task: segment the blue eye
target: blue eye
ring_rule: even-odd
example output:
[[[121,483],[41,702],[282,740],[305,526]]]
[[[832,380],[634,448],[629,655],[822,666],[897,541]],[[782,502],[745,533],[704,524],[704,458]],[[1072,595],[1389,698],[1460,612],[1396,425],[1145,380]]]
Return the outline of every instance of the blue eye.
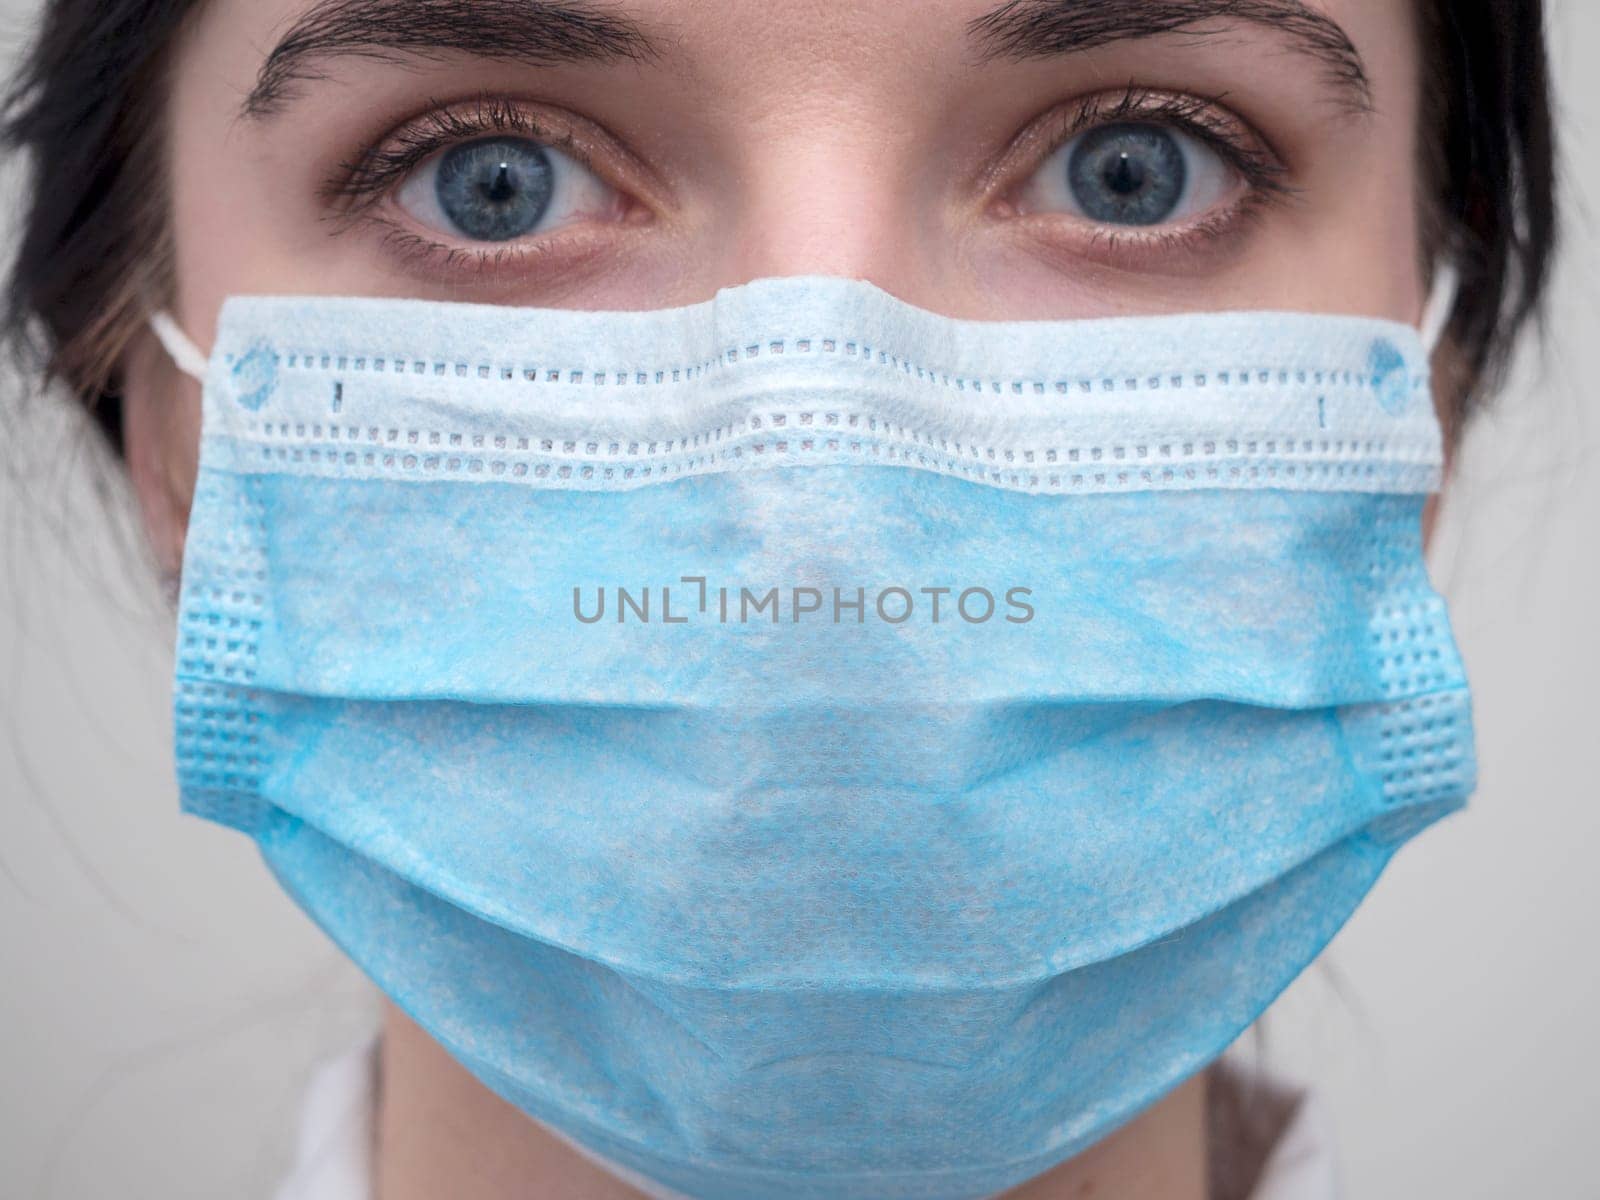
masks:
[[[412,170],[396,192],[398,205],[427,229],[461,240],[489,243],[507,242],[545,232],[585,217],[615,216],[620,197],[585,167],[552,146],[519,136],[497,135],[458,143],[438,152]]]
[[[1169,219],[1182,201],[1187,185],[1187,168],[1181,148],[1170,131],[1149,125],[1120,124],[1098,128],[1079,138],[1066,164],[1069,188],[1085,215],[1108,224],[1154,225]]]
[[[1028,212],[1064,212],[1106,226],[1147,227],[1182,221],[1212,208],[1240,186],[1239,176],[1214,150],[1178,129],[1147,122],[1118,122],[1087,130],[1057,149],[1041,166],[1020,196],[1021,208]]]
[[[524,236],[536,228],[548,209],[554,192],[553,168],[543,147],[522,139],[494,138],[453,147],[442,155],[435,174],[434,188],[440,210],[463,236],[480,241],[504,241]]]

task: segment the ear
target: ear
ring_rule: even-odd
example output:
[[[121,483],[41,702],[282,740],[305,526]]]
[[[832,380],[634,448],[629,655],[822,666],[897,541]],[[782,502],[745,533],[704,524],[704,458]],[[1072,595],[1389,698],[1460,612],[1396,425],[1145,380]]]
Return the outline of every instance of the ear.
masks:
[[[197,469],[201,405],[201,384],[177,368],[149,329],[141,329],[126,349],[121,364],[122,421],[127,467],[156,563],[165,577],[176,577],[181,569],[185,536]]]

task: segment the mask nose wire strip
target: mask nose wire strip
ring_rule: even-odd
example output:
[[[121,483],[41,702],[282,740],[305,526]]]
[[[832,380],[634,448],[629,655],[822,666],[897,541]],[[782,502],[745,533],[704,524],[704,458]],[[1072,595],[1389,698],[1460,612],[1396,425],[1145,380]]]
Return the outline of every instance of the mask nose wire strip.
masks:
[[[207,373],[208,359],[183,331],[171,315],[163,310],[154,313],[147,319],[151,329],[176,366],[185,373],[203,382]]]
[[[1419,323],[1419,330],[1424,349],[1431,356],[1438,346],[1452,314],[1459,291],[1459,275],[1453,264],[1443,263],[1436,269],[1433,284]],[[207,373],[208,359],[181,328],[169,312],[162,310],[151,314],[148,320],[150,327],[176,366],[191,377],[203,382]]]
[[[1438,347],[1452,315],[1459,292],[1459,273],[1453,264],[1445,262],[1438,265],[1430,292],[1419,322],[1419,334],[1426,353],[1431,356]]]

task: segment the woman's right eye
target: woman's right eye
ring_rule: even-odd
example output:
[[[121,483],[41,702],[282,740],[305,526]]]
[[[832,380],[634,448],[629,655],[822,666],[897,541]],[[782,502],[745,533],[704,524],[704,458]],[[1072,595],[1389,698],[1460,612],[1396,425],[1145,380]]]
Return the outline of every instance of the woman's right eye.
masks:
[[[468,242],[501,243],[545,233],[578,220],[614,215],[621,197],[583,165],[553,146],[524,137],[498,134],[455,144],[437,152],[414,167],[396,191],[396,202],[402,210],[433,233]]]

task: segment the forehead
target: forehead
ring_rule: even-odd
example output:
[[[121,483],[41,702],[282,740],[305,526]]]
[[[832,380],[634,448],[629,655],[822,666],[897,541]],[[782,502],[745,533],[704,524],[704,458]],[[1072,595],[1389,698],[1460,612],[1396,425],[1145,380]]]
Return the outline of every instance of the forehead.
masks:
[[[879,29],[917,30],[934,37],[999,11],[1051,6],[1089,21],[1112,20],[1120,13],[1139,14],[1153,21],[1190,22],[1249,16],[1255,11],[1271,19],[1284,19],[1298,9],[1338,21],[1362,19],[1411,7],[1395,0],[1258,0],[1243,5],[1237,0],[1059,0],[1054,4],[1033,5],[1023,0],[916,0],[911,4],[892,0],[788,0],[778,5],[769,0],[444,0],[393,0],[392,8],[398,20],[408,11],[436,7],[455,14],[459,20],[540,9],[639,19],[660,32],[696,30],[740,39],[766,31],[779,31],[812,39],[872,40]],[[321,0],[230,0],[239,10],[259,13],[267,23],[286,23],[324,6]]]
[[[1395,66],[1396,52],[1412,54],[1410,0],[1088,0],[799,0],[775,5],[769,0],[218,0],[212,11],[264,61],[298,50],[297,71],[310,67],[313,50],[340,49],[373,57],[382,49],[412,57],[450,53],[538,67],[564,66],[581,59],[708,80],[754,78],[771,86],[858,87],[915,77],[925,85],[1002,66],[1074,55],[1103,56],[1120,46],[1162,43],[1198,57],[1230,42],[1273,43],[1287,55],[1303,55],[1334,75],[1364,72],[1370,58],[1380,71]]]

